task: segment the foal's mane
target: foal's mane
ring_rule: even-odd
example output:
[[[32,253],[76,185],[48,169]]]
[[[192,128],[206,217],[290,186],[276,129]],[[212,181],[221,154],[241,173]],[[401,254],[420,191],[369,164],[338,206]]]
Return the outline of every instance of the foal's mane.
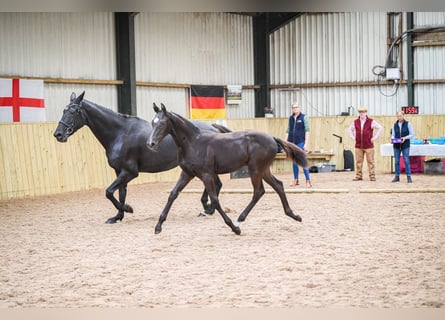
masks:
[[[200,130],[195,124],[190,121],[186,119],[180,115],[174,112],[167,112],[167,116],[173,123],[175,127],[178,126],[183,126],[192,129],[194,133],[198,133],[201,131]]]

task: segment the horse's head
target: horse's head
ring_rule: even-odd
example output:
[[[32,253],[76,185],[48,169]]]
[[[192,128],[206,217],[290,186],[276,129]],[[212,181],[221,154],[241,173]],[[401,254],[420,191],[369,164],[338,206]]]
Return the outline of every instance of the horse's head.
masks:
[[[168,117],[168,113],[164,105],[161,102],[161,109],[153,102],[153,108],[155,112],[155,115],[152,121],[152,125],[153,129],[147,142],[147,146],[149,149],[156,150],[161,142],[170,132],[172,128],[172,125]]]
[[[54,137],[60,142],[66,142],[69,136],[70,136],[84,125],[85,125],[86,121],[82,104],[83,99],[85,91],[81,94],[77,98],[75,92],[71,93],[70,102],[65,108],[61,119],[54,133]]]

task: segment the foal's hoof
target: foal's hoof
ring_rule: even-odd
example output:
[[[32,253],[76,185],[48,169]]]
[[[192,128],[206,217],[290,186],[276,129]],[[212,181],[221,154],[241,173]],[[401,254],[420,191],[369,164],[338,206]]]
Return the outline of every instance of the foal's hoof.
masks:
[[[157,234],[161,233],[162,229],[160,226],[156,226],[155,229],[155,234]]]
[[[110,218],[104,223],[108,224],[112,224],[116,223],[116,218],[114,217],[112,218]]]
[[[241,231],[240,227],[236,226],[233,230],[234,233],[238,235],[242,234],[241,233]]]
[[[296,214],[295,220],[299,222],[302,222],[302,220],[301,216],[297,215]]]

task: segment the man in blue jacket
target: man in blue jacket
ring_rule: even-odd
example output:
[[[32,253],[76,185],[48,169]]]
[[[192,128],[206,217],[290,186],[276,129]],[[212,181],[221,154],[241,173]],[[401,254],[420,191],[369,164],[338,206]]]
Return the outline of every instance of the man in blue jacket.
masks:
[[[407,180],[408,183],[412,183],[410,163],[409,157],[410,145],[410,141],[414,136],[414,131],[411,123],[405,120],[403,111],[397,111],[397,120],[394,124],[392,131],[392,135],[391,140],[393,142],[393,146],[395,163],[395,176],[392,182],[400,182],[399,174],[400,176],[400,155],[403,154],[404,161],[406,170]]]
[[[286,140],[293,143],[303,150],[307,152],[308,150],[308,143],[310,135],[310,129],[308,117],[305,114],[301,113],[301,108],[298,103],[292,103],[292,115],[289,117],[288,126],[286,133]],[[297,165],[293,162],[293,168],[294,180],[291,186],[299,185],[299,169]],[[312,187],[310,179],[309,168],[302,168],[306,179],[306,187],[308,188]]]

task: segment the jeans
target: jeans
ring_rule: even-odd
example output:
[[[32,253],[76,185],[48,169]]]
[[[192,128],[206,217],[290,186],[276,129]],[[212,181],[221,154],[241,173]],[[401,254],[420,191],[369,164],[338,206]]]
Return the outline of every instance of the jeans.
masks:
[[[298,179],[299,177],[299,169],[298,165],[295,164],[295,162],[292,162],[294,177],[294,179]],[[306,180],[310,180],[309,169],[307,168],[303,168],[303,170]],[[296,144],[300,149],[303,149],[304,147],[304,142],[303,142]]]
[[[399,176],[400,174],[400,157],[401,153],[403,154],[403,158],[405,165],[406,171],[406,175],[409,176],[411,175],[410,163],[409,158],[409,147],[404,149],[402,149],[394,147],[393,150],[394,150],[395,168],[395,176]]]

